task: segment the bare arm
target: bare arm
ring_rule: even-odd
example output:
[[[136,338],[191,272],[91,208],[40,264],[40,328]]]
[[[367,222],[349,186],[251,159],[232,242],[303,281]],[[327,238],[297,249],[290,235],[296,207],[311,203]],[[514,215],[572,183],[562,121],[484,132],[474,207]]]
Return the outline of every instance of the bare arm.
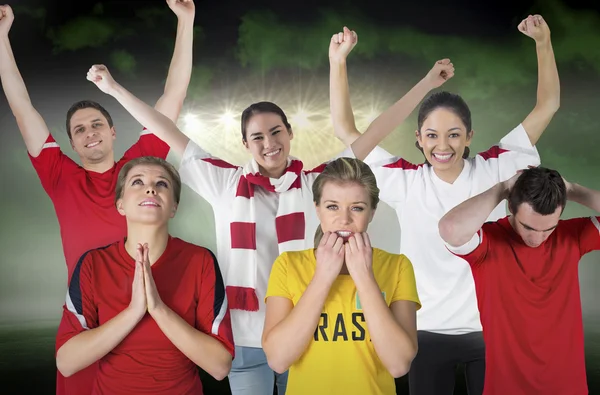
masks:
[[[475,234],[479,231],[495,207],[506,198],[509,190],[507,186],[509,182],[514,183],[514,179],[520,174],[507,181],[499,183],[486,191],[467,200],[452,209],[442,217],[438,224],[439,232],[443,240],[452,247],[457,247],[462,246],[471,240]]]
[[[25,143],[28,151],[33,157],[37,157],[40,153],[49,135],[49,130],[45,122],[41,116],[33,106],[21,75],[19,71],[13,54],[8,35],[13,19],[12,9],[8,6],[0,6],[0,77],[3,89],[12,112],[16,119],[16,121]]]
[[[323,307],[331,286],[331,282],[315,276],[309,284],[295,307],[289,299],[277,296],[272,296],[267,298],[265,324],[263,332],[262,343],[269,365],[276,372],[283,373],[296,361],[302,356],[311,340],[318,325]]]
[[[535,40],[538,65],[538,76],[537,99],[535,107],[522,123],[524,128],[528,135],[532,145],[535,145],[547,127],[560,106],[560,85],[556,62],[550,38],[550,32],[548,26],[541,16],[536,15],[525,20],[519,25],[519,29],[522,33],[531,37]]]
[[[193,32],[195,11],[194,2],[190,0],[186,1],[168,0],[169,6],[178,17],[178,21],[176,38],[173,56],[170,65],[163,95],[159,99],[154,108],[169,118],[176,123],[179,116],[187,93],[192,71],[193,49]]]
[[[182,155],[189,141],[188,137],[180,131],[173,121],[164,115],[154,109],[136,97],[115,81],[110,74],[105,66],[101,65],[93,65],[88,74],[87,79],[93,82],[104,92],[112,96],[141,124],[150,130],[174,150],[178,155]]]
[[[152,316],[161,330],[177,348],[193,362],[208,373],[217,380],[222,380],[228,375],[231,368],[232,356],[221,342],[215,338],[204,333],[191,326],[177,314],[168,307],[162,303],[161,307],[151,312]]]
[[[346,61],[347,57],[357,43],[358,38],[355,32],[344,27],[343,32],[332,35],[329,49],[330,71],[330,108],[334,133],[348,148],[361,134],[356,127],[350,100],[349,87]]]
[[[593,190],[575,183],[567,183],[567,196],[568,200],[578,203],[597,212],[600,212],[600,191]]]
[[[58,351],[56,357],[57,368],[63,376],[68,377],[89,366],[102,358],[116,347],[135,327],[141,318],[139,314],[131,309],[127,308],[110,320],[96,328],[84,331],[75,336],[66,342]]]
[[[373,345],[381,361],[395,379],[405,375],[409,370],[412,362],[417,352],[416,305],[411,301],[396,301],[388,307],[373,276],[355,276],[360,280],[355,282]]]
[[[356,158],[364,160],[371,151],[386,137],[408,117],[430,90],[440,86],[454,75],[454,67],[448,58],[437,62],[428,74],[421,80],[407,93],[393,105],[385,111],[370,124],[365,133],[353,142],[351,148]]]

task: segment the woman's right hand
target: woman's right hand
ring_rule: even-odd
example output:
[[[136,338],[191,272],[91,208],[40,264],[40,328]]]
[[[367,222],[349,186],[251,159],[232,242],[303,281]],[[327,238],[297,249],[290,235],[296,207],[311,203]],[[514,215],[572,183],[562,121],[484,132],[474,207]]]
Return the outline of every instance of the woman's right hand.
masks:
[[[132,295],[129,309],[134,312],[136,316],[140,319],[144,316],[147,310],[147,304],[143,268],[143,246],[138,243],[136,254],[135,268],[132,286]]]
[[[340,63],[345,62],[347,57],[356,45],[358,40],[356,32],[352,31],[346,27],[344,27],[342,32],[333,35],[330,42],[329,51],[329,57],[331,62],[335,62]]]
[[[325,232],[316,250],[316,264],[315,277],[328,281],[329,284],[333,283],[341,271],[344,261],[345,252],[343,238],[332,232]]]

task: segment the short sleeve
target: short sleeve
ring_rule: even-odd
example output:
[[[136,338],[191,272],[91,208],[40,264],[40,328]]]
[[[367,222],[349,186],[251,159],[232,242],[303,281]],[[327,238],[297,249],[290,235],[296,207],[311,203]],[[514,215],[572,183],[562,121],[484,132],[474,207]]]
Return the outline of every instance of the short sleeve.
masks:
[[[286,251],[276,259],[272,267],[268,283],[267,291],[265,297],[265,303],[269,296],[277,296],[286,298],[293,302],[293,298],[288,287],[287,274],[289,255]]]
[[[42,148],[38,156],[34,157],[28,153],[31,162],[37,174],[44,189],[49,196],[53,197],[55,191],[61,176],[65,176],[66,171],[69,167],[73,169],[79,167],[75,162],[63,153],[60,147],[50,133]]]
[[[413,267],[411,261],[404,255],[400,255],[399,270],[399,275],[398,282],[391,300],[390,304],[394,302],[402,300],[416,302],[418,311],[421,307],[421,303],[418,295]]]
[[[480,264],[483,262],[489,249],[489,245],[490,241],[488,236],[484,232],[484,228],[482,228],[466,243],[461,246],[452,246],[447,243],[445,243],[447,249],[453,254],[465,260],[472,266]]]
[[[121,161],[129,161],[136,158],[146,156],[152,156],[166,159],[169,152],[170,148],[165,142],[149,131],[144,127],[137,142],[126,151]]]
[[[224,192],[235,188],[242,173],[242,168],[228,163],[220,159],[213,157],[190,139],[181,159],[179,170],[182,182],[188,186],[212,205],[217,204]]]
[[[376,178],[378,188],[380,189],[380,199],[396,210],[400,210],[404,204],[406,196],[416,177],[423,172],[423,165],[416,165],[398,157],[391,156],[386,158],[368,163]]]
[[[197,291],[198,295],[198,300],[196,310],[196,321],[195,328],[200,331],[207,334],[220,341],[231,355],[235,357],[233,335],[232,330],[230,312],[228,305],[224,282],[219,267],[218,262],[214,254],[207,249],[202,258],[203,262],[197,283],[199,287]]]
[[[596,216],[590,216],[592,217],[574,218],[563,221],[572,229],[569,233],[578,235],[578,239],[580,254],[582,256],[592,251],[600,250],[600,217]]]
[[[86,330],[97,328],[99,326],[97,309],[94,300],[94,294],[92,276],[92,266],[93,262],[90,254],[87,253],[82,256],[74,269],[68,289],[62,317],[57,334],[56,345],[57,352],[67,341]]]
[[[526,169],[530,166],[540,166],[540,157],[536,147],[531,144],[529,137],[522,124],[520,124],[500,140],[499,144],[492,147],[486,151],[480,153],[475,157],[476,165],[482,165],[486,170],[487,176],[493,184],[504,181],[515,175],[517,171]]]

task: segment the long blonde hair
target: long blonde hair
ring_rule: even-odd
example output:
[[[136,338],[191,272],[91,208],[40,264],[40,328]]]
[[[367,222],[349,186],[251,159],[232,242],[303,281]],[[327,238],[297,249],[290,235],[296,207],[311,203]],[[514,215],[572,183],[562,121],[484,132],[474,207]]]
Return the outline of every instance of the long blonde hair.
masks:
[[[375,210],[379,202],[379,191],[375,176],[369,166],[360,160],[353,158],[346,158],[342,157],[330,162],[316,179],[312,186],[313,198],[314,203],[318,206],[321,200],[323,188],[328,182],[332,182],[340,184],[353,183],[362,186],[367,192],[370,198],[371,208]],[[321,240],[323,232],[320,224],[315,232],[314,241],[314,246],[317,247]]]

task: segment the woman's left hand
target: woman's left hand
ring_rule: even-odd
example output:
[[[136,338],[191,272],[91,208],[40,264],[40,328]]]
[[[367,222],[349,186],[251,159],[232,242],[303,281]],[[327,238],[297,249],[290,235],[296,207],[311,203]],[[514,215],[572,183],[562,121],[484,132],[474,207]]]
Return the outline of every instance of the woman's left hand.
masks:
[[[355,282],[361,279],[365,279],[365,276],[373,276],[372,263],[372,248],[368,234],[366,233],[356,233],[352,235],[344,245],[345,251],[345,262],[349,273]]]
[[[152,274],[152,269],[149,261],[148,254],[149,248],[147,243],[142,246],[137,247],[143,249],[142,254],[143,259],[144,279],[146,296],[148,311],[150,315],[151,315],[164,305],[161,299],[155,284]]]

